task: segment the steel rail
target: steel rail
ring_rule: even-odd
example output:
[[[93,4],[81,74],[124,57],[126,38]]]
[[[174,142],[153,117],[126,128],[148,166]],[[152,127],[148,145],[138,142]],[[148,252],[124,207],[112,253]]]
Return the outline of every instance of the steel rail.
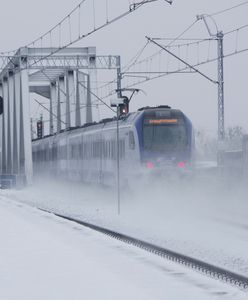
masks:
[[[213,278],[243,290],[248,291],[248,277],[247,277],[214,265],[210,264],[198,259],[164,248],[136,238],[96,225],[75,218],[50,211],[42,208],[38,208],[39,210],[78,224],[96,231],[128,244],[139,248],[156,255],[189,268],[194,270],[209,277]]]

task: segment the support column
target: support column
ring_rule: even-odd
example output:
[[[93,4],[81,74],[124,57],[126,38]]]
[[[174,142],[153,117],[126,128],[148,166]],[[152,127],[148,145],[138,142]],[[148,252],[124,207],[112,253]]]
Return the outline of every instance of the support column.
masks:
[[[30,110],[29,91],[28,70],[25,64],[27,58],[21,58],[21,62],[20,66],[22,70],[21,71],[20,90],[21,94],[20,109],[20,168],[21,174],[25,175],[27,184],[31,184],[32,182],[33,171],[32,158],[31,130],[30,123]]]
[[[4,77],[2,83],[3,102],[3,106],[2,125],[2,174],[7,174],[7,150],[8,152],[7,145],[7,126],[8,108],[8,92],[7,79],[8,78]]]
[[[75,103],[75,97],[74,78],[74,72],[70,70],[66,72],[66,117],[65,121],[66,123],[66,129],[69,129],[71,126],[71,104],[74,103]]]
[[[87,117],[87,78],[89,75],[82,72],[78,71],[77,85],[77,94],[76,107],[78,108],[76,111],[76,119],[78,123],[80,122],[81,125],[86,123]],[[80,115],[79,113],[80,111]]]
[[[20,125],[19,127],[20,121],[20,101],[21,97],[20,90],[20,72],[17,72],[14,76],[14,107],[13,112],[14,116],[13,125],[13,173],[15,174],[19,174],[20,172]]]
[[[49,131],[51,136],[54,132],[54,114],[53,109],[54,105],[56,102],[56,83],[54,82],[52,82],[50,86],[50,116]]]
[[[91,94],[91,90],[92,91],[97,95],[98,94],[97,85],[97,74],[96,63],[96,59],[95,55],[91,55],[89,59],[88,75],[87,82],[87,105],[86,110],[87,108],[86,119],[90,122],[92,122],[92,120],[97,121],[99,121],[99,100]]]
[[[2,144],[2,134],[3,118],[3,112],[0,116],[0,150],[1,148],[0,157],[0,174],[2,174],[2,147],[3,149]],[[3,86],[1,80],[0,83],[0,98],[1,96],[3,100]],[[2,104],[3,106],[3,103]]]
[[[118,98],[121,98],[122,97],[121,86],[122,75],[121,72],[121,59],[119,55],[117,58],[117,67],[118,65],[117,70],[117,94]]]
[[[224,115],[224,83],[223,56],[223,34],[221,31],[217,33],[218,53],[218,137],[219,141],[224,140],[225,136],[225,132]]]
[[[76,72],[76,96],[75,119],[75,125],[76,127],[81,126],[81,116],[80,99],[80,74],[78,69]]]
[[[13,127],[14,115],[14,76],[13,72],[9,72],[8,77],[8,127],[7,134],[8,132],[7,141],[8,148],[7,157],[7,173],[9,174],[13,174],[13,131],[14,125]]]
[[[65,98],[65,86],[64,77],[59,77],[58,83],[57,86],[58,87],[57,92],[57,133],[61,133],[60,132],[62,129],[62,124],[61,105],[63,101]]]
[[[91,86],[90,75],[88,75],[87,78],[87,93],[86,110],[86,123],[88,123],[92,122],[93,118],[92,117],[92,108],[91,91]]]

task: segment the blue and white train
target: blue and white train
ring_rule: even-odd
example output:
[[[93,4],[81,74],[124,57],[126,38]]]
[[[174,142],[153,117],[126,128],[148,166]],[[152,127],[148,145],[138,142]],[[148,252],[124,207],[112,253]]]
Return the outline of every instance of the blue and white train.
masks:
[[[180,110],[172,109],[167,106],[160,106],[156,107],[147,107],[140,109],[136,112],[127,114],[120,117],[119,121],[119,157],[121,178],[122,182],[127,182],[132,178],[137,178],[144,172],[153,172],[157,170],[180,169],[187,169],[191,166],[194,150],[194,137],[192,125],[190,121]],[[112,119],[106,119],[94,124],[86,124],[82,127],[67,131],[40,139],[34,140],[32,144],[34,171],[35,174],[50,174],[68,179],[107,185],[111,185],[116,182],[117,156],[117,121],[115,117]]]

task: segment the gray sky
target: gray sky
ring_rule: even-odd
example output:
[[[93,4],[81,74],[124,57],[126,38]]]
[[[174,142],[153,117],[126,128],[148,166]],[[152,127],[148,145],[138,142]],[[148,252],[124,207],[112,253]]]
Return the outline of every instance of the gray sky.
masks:
[[[156,3],[147,5],[136,12],[75,45],[78,46],[97,46],[97,54],[121,54],[123,66],[146,43],[145,36],[152,36],[175,37],[194,21],[197,14],[214,12],[237,4],[243,1],[231,0],[189,0],[185,1],[175,0],[172,7],[165,2],[161,0]],[[147,94],[140,94],[134,98],[131,106],[132,110],[147,105],[168,104],[174,107],[182,109],[192,120],[196,128],[202,128],[212,133],[217,130],[217,86],[198,75],[177,74],[155,80],[140,86]],[[78,0],[65,1],[57,0],[44,0],[40,1],[28,0],[8,0],[1,4],[0,19],[0,51],[15,49],[26,44],[48,30],[78,4]],[[248,57],[248,52],[225,59],[225,113],[227,126],[240,125],[248,129],[248,120],[247,113],[248,109],[247,98],[246,68]],[[218,27],[225,32],[231,29],[236,28],[247,23],[248,4],[232,11],[215,17]],[[183,37],[209,37],[203,24],[199,23]],[[200,69],[216,80],[216,63]],[[235,36],[229,41],[225,41],[225,52],[235,47]],[[126,0],[115,0],[115,6],[126,7],[130,1]],[[244,35],[239,38],[239,43],[244,43],[247,38],[248,31],[244,31]],[[147,54],[157,51],[155,46],[149,44]],[[112,10],[113,15],[119,12],[117,7]],[[88,20],[92,20],[92,15],[84,15]],[[107,112],[103,110],[100,116],[104,117]]]

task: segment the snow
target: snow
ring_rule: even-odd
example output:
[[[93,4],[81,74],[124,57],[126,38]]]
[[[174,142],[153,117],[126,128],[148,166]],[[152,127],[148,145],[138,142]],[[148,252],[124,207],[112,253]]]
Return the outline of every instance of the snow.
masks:
[[[94,231],[23,204],[14,201],[0,196],[0,234],[1,238],[0,257],[0,299],[7,300],[40,300],[97,299],[101,300],[118,299],[169,299],[173,300],[180,299],[235,299],[239,300],[246,299],[245,293],[225,284],[201,275],[148,253],[142,250],[115,240]]]
[[[85,186],[74,183],[40,182],[29,188],[19,191],[2,191],[2,194],[11,199],[71,216],[130,235],[205,261],[244,275],[248,277],[248,241],[247,237],[248,219],[248,203],[247,199],[248,189],[246,183],[235,183],[232,178],[228,181],[222,181],[209,173],[206,178],[202,175],[190,180],[176,182],[167,178],[160,181],[141,182],[135,191],[121,192],[121,215],[117,216],[117,209],[116,192],[109,189],[100,189],[94,186]]]

